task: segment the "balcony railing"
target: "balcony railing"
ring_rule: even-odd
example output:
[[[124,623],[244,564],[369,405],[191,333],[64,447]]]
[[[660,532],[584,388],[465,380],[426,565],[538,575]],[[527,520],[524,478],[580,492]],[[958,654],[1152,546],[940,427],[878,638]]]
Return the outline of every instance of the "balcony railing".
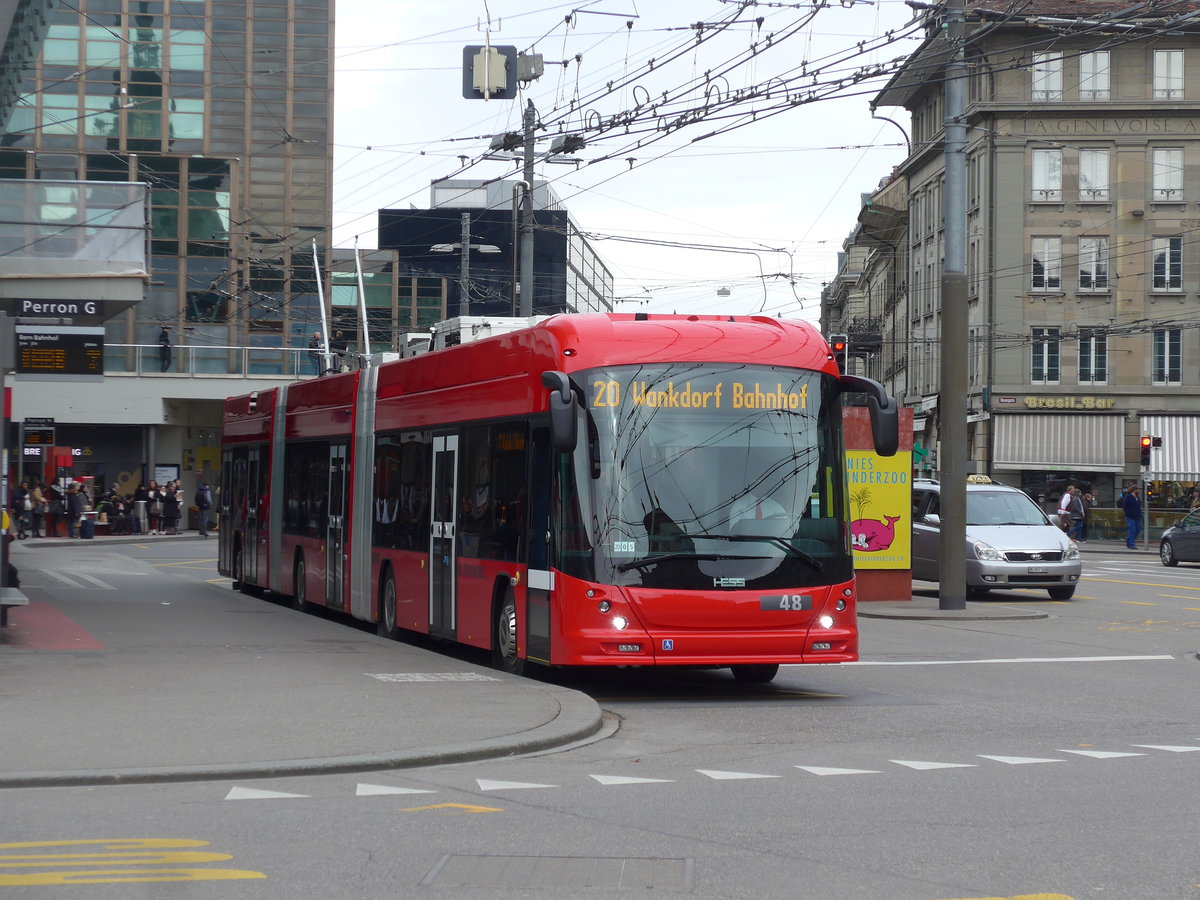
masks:
[[[176,377],[251,377],[298,378],[317,375],[316,366],[308,348],[286,348],[215,346],[172,346],[170,359],[163,364],[159,344],[105,344],[104,375],[159,375]],[[356,354],[347,354],[346,361],[352,368],[356,365]]]

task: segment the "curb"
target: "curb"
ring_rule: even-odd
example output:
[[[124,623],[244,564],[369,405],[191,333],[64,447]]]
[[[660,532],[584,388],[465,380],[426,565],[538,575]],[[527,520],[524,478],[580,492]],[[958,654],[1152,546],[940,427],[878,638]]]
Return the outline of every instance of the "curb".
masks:
[[[315,774],[330,774],[410,768],[511,757],[556,748],[592,737],[602,730],[603,722],[601,711],[593,698],[565,687],[548,690],[556,696],[558,712],[550,721],[523,733],[440,747],[419,749],[394,754],[362,755],[246,763],[225,763],[174,768],[165,767],[0,774],[0,788],[87,786],[269,778]]]

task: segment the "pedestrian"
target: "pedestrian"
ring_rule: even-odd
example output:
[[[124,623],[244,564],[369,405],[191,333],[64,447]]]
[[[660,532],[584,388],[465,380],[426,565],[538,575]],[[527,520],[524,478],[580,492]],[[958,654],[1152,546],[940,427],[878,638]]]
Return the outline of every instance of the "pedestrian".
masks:
[[[80,524],[87,505],[86,495],[81,486],[76,482],[72,482],[68,487],[67,498],[67,512],[68,538],[80,538]]]
[[[167,373],[171,365],[172,353],[172,348],[168,328],[164,325],[161,329],[158,339],[159,348],[160,370],[163,373]]]
[[[1083,493],[1081,500],[1083,515],[1080,532],[1080,542],[1087,542],[1088,536],[1088,529],[1091,509],[1095,506],[1095,500],[1093,494],[1089,491]]]
[[[196,492],[194,500],[198,513],[198,529],[201,536],[207,537],[209,513],[212,505],[212,496],[208,484],[202,481]]]
[[[52,482],[48,488],[47,512],[45,517],[47,537],[57,537],[59,521],[67,515],[65,489],[58,482]]]
[[[1138,490],[1137,486],[1130,486],[1122,501],[1122,509],[1125,517],[1127,528],[1126,544],[1129,550],[1137,550],[1136,543],[1142,525],[1142,505],[1138,495]]]
[[[162,518],[163,530],[165,534],[173,535],[178,534],[178,524],[180,517],[181,501],[176,481],[167,482],[166,488],[162,493]]]
[[[1068,485],[1064,491],[1060,499],[1057,512],[1058,516],[1058,527],[1070,535],[1073,525],[1074,517],[1072,514],[1072,506],[1076,489],[1074,485]]]
[[[323,363],[323,358],[325,354],[325,350],[323,341],[320,332],[314,332],[309,343],[309,355],[312,363],[314,376],[322,374],[324,368]]]
[[[1082,540],[1086,512],[1084,507],[1082,493],[1078,487],[1072,486],[1070,494],[1071,498],[1068,511],[1073,520],[1073,524],[1068,532],[1068,537],[1078,541]]]
[[[149,521],[149,534],[154,535],[159,534],[163,512],[163,495],[156,481],[150,479],[146,492],[146,510]]]
[[[36,482],[30,490],[30,498],[32,502],[32,537],[42,537],[44,520],[47,512],[47,502],[40,485]]]
[[[348,350],[348,343],[342,331],[339,328],[335,333],[330,343],[330,350],[333,355],[333,366],[336,371],[346,371],[344,357]]]

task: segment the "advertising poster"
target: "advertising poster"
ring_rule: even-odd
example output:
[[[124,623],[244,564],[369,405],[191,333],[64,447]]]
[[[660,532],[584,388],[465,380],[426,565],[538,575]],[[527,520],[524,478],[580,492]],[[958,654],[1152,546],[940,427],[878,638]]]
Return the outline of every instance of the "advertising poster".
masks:
[[[851,539],[856,569],[909,569],[912,507],[911,451],[898,451],[893,457],[882,457],[865,450],[847,450],[845,454]]]

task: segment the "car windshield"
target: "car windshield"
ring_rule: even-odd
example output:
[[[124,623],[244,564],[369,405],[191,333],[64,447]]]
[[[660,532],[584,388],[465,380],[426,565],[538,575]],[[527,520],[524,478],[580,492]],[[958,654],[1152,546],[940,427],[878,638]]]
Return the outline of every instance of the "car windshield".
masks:
[[[1020,525],[1037,526],[1049,524],[1047,517],[1026,494],[1015,491],[987,490],[968,490],[966,498],[966,525],[971,526],[1008,525]]]

